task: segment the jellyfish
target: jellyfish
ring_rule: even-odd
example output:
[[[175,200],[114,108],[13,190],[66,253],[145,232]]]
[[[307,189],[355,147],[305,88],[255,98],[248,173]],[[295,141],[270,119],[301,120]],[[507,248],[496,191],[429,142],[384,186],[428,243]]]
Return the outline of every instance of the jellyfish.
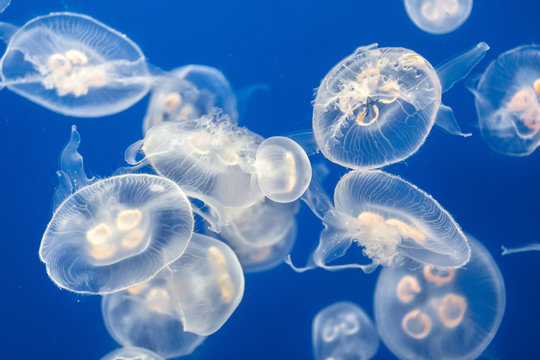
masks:
[[[351,359],[366,360],[371,358],[377,353],[379,342],[377,332],[371,320],[361,307],[351,302],[341,301],[328,306],[318,312],[313,321],[312,330],[312,335],[315,358],[317,360],[346,360]]]
[[[106,355],[100,360],[164,360],[164,358],[157,354],[149,350],[143,348],[137,347],[125,347],[113,351]]]
[[[97,117],[114,114],[128,108],[142,98],[148,91],[152,81],[144,55],[136,44],[124,35],[86,15],[64,12],[37,17],[24,25],[9,38],[6,51],[0,61],[1,86],[6,86],[16,93],[48,109],[66,115],[80,117]]]
[[[405,7],[408,15],[415,25],[424,31],[434,34],[445,34],[453,31],[462,25],[468,18],[472,10],[473,0],[404,0]]]
[[[81,155],[76,151],[81,139],[74,125],[70,140],[61,154],[59,175],[61,183],[57,191],[55,202],[57,206],[42,238],[39,254],[49,276],[56,285],[77,293],[104,294],[122,290],[146,281],[154,276],[164,267],[182,255],[191,237],[194,220],[189,201],[183,192],[174,182],[158,176],[143,174],[132,174],[115,176],[101,180],[89,179],[85,175]]]
[[[192,64],[178,68],[165,75],[161,76],[153,89],[147,112],[143,124],[143,133],[147,132],[149,128],[163,121],[196,119],[211,112],[216,108],[220,109],[235,123],[238,118],[236,97],[226,77],[217,69],[208,66]]]
[[[371,273],[378,265],[395,266],[402,264],[407,257],[423,264],[446,268],[455,268],[463,266],[470,260],[470,250],[467,239],[450,214],[432,197],[414,185],[398,177],[379,170],[373,171],[354,170],[348,173],[338,182],[334,191],[334,207],[321,190],[310,187],[308,196],[303,198],[318,217],[322,219],[325,227],[321,234],[318,246],[311,255],[307,267],[297,268],[293,265],[289,256],[285,261],[295,270],[300,272],[319,267],[329,270],[338,270],[350,268],[358,268]],[[347,254],[353,242],[362,247],[363,254],[372,261],[367,264],[352,263],[333,265],[327,264]]]
[[[505,308],[505,288],[502,276],[494,260],[480,242],[469,236],[472,256],[467,266],[460,269],[442,269],[410,261],[400,267],[388,268],[383,269],[378,278],[374,298],[375,323],[382,340],[399,359],[475,359],[482,353],[494,337],[501,322]]]
[[[464,78],[484,56],[489,47],[484,43],[480,43],[435,69],[420,55],[410,50],[402,48],[378,48],[376,44],[358,48],[354,53],[341,61],[325,76],[317,90],[313,113],[313,130],[316,141],[323,155],[332,162],[354,169],[373,169],[401,161],[415,153],[424,142],[434,123],[450,133],[463,135],[454,117],[451,109],[441,103],[441,94],[451,88],[454,83]]]
[[[481,135],[489,146],[498,153],[515,156],[525,156],[530,154],[540,145],[540,45],[525,45],[510,50],[498,56],[498,58],[490,63],[485,72],[471,81],[470,89],[475,96],[475,102]]]
[[[3,13],[7,8],[10,5],[11,1],[12,0],[0,0],[0,13]]]
[[[511,254],[523,252],[534,251],[540,251],[540,243],[532,243],[530,244],[513,248],[508,248],[504,246],[502,246],[502,255],[506,255]]]

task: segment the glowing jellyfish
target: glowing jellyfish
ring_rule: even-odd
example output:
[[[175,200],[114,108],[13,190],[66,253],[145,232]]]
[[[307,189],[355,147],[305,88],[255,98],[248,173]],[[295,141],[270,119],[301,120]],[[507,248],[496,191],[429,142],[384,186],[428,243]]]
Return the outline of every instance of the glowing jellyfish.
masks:
[[[164,358],[157,354],[149,350],[143,348],[135,347],[124,347],[126,348],[121,348],[113,351],[106,355],[100,360],[164,360]]]
[[[500,55],[496,60],[492,61],[484,73],[473,82],[471,89],[475,96],[475,103],[479,121],[480,131],[484,139],[493,150],[505,155],[524,156],[530,154],[540,145],[540,45],[525,45],[510,50]]]
[[[473,2],[472,0],[404,0],[405,7],[408,15],[415,25],[424,31],[434,34],[443,34],[451,32],[456,29],[464,23],[471,13]]]
[[[311,165],[305,151],[294,141],[286,137],[276,136],[267,139],[262,142],[257,150],[255,164],[258,182],[262,192],[270,199],[274,201],[288,203],[297,200],[307,189],[311,180],[312,172]]]
[[[202,65],[189,65],[178,68],[161,77],[153,90],[143,125],[144,134],[151,127],[163,121],[196,119],[211,112],[217,107],[229,116],[232,121],[236,122],[238,118],[236,97],[226,77],[217,69]]]
[[[377,352],[379,342],[377,332],[371,320],[362,308],[351,302],[337,302],[319,311],[313,320],[312,335],[315,358],[318,360],[346,360],[353,359],[364,360],[372,358]]]
[[[431,196],[415,186],[396,176],[380,171],[364,171],[356,170],[348,173],[339,181],[335,189],[334,198],[335,207],[324,197],[324,193],[311,191],[314,199],[304,198],[323,221],[325,228],[321,234],[319,243],[305,268],[293,268],[299,271],[320,267],[330,270],[337,270],[349,268],[359,268],[367,272],[373,271],[378,265],[391,266],[401,264],[406,257],[424,264],[448,268],[460,267],[467,263],[470,257],[470,250],[467,239],[454,219]],[[345,255],[354,242],[363,248],[363,254],[372,260],[370,264],[356,264],[326,265]],[[292,265],[288,257],[287,262]]]
[[[0,3],[0,13],[3,13],[8,6],[10,5],[11,1],[12,0],[1,0]]]
[[[450,108],[441,104],[441,94],[451,88],[454,83],[464,78],[484,56],[489,47],[484,42],[479,44],[435,69],[426,59],[411,50],[400,48],[378,48],[376,44],[358,48],[354,53],[341,61],[326,75],[317,91],[314,103],[313,120],[313,130],[316,141],[325,157],[333,162],[349,168],[362,169],[376,168],[401,161],[415,153],[424,142],[435,122],[450,133],[462,135]]]
[[[540,251],[540,243],[534,243],[522,246],[513,248],[508,248],[504,246],[502,246],[502,255],[506,255],[516,253],[532,251]]]
[[[469,237],[472,254],[471,260],[467,266],[461,269],[442,270],[409,261],[401,267],[387,268],[383,269],[379,276],[374,297],[374,310],[377,329],[383,341],[394,354],[401,359],[476,359],[493,339],[502,319],[505,308],[505,289],[503,279],[495,262],[486,249],[476,240]]]
[[[57,208],[43,236],[39,252],[41,260],[46,264],[47,273],[57,286],[81,293],[104,294],[121,290],[148,280],[164,267],[182,255],[191,237],[194,221],[190,204],[184,193],[174,182],[158,176],[138,174],[115,176],[97,181],[87,179],[83,169],[82,158],[76,151],[81,138],[73,126],[71,138],[61,154],[60,186],[57,192]]]
[[[117,113],[133,105],[147,93],[151,82],[145,58],[139,47],[124,35],[88,16],[72,13],[54,13],[38,17],[28,22],[10,37],[5,54],[0,61],[2,84],[18,94],[53,111],[67,115],[81,117],[98,117]]]

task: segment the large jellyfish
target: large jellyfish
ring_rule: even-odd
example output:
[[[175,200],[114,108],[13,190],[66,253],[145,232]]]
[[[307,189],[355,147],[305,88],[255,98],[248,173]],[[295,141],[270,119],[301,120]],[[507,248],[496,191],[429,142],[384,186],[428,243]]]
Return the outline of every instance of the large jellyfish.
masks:
[[[489,344],[495,335],[500,324],[505,310],[505,288],[502,276],[495,262],[486,249],[476,240],[469,237],[472,255],[471,260],[467,266],[461,269],[444,270],[410,261],[400,267],[388,268],[383,269],[378,278],[374,300],[374,309],[376,324],[379,334],[386,345],[399,359],[457,359],[464,360],[477,358]]]
[[[540,145],[540,45],[525,45],[510,50],[498,56],[498,58],[490,63],[485,72],[472,83],[471,90],[475,96],[475,103],[479,121],[480,131],[484,139],[493,150],[505,155],[524,156],[530,154]]]
[[[312,336],[314,352],[316,360],[347,360],[351,359],[362,360],[366,360],[371,358],[377,353],[379,341],[377,332],[371,320],[361,307],[351,302],[337,302],[325,308],[318,312],[313,321],[312,330]]]
[[[462,134],[450,108],[441,104],[441,94],[451,88],[454,83],[464,78],[484,56],[489,47],[484,42],[479,44],[435,69],[428,61],[414,51],[402,48],[378,48],[376,44],[358,48],[354,53],[341,61],[326,75],[317,91],[314,103],[313,120],[313,130],[316,141],[325,157],[331,161],[346,167],[358,169],[367,169],[376,168],[404,160],[418,150],[425,140],[435,122],[450,133]]]
[[[148,92],[151,82],[145,57],[137,45],[124,35],[86,15],[64,12],[37,17],[18,29],[9,39],[5,53],[0,61],[2,86],[6,86],[18,94],[49,109],[62,114],[80,117],[98,117],[117,113],[131,106],[139,100]]]
[[[61,184],[58,188],[55,201],[58,206],[43,236],[39,252],[41,260],[46,264],[47,273],[58,286],[78,293],[106,294],[124,289],[146,281],[159,272],[162,268],[180,257],[186,248],[191,237],[194,221],[189,201],[181,189],[173,181],[153,175],[139,174],[115,176],[97,181],[87,179],[83,169],[82,158],[77,152],[80,136],[73,126],[71,137],[60,158],[61,169],[59,173]]]
[[[113,351],[106,355],[100,360],[165,360],[161,356],[149,350],[143,348],[137,347],[125,347]]]
[[[208,66],[192,64],[178,68],[160,77],[153,90],[143,125],[144,134],[151,127],[163,121],[196,119],[211,112],[217,107],[229,116],[232,121],[236,122],[238,118],[236,97],[226,77],[217,69]]]
[[[456,29],[466,21],[472,11],[473,0],[404,0],[404,2],[407,13],[414,24],[424,31],[434,34],[443,34],[448,33]]]
[[[337,270],[349,268],[359,268],[366,272],[372,272],[378,265],[391,266],[399,265],[407,258],[413,259],[423,264],[447,268],[461,267],[469,261],[470,251],[467,239],[458,225],[447,211],[442,208],[436,200],[412,184],[396,176],[380,171],[366,171],[356,170],[348,173],[339,181],[335,189],[334,198],[335,208],[321,189],[308,189],[309,193],[303,198],[314,212],[322,219],[325,227],[321,234],[319,244],[312,254],[307,266],[303,268],[293,267],[289,256],[286,260],[296,271],[303,271],[318,267],[330,270]],[[338,265],[326,265],[345,255],[354,242],[363,248],[363,254],[372,260],[369,264],[350,263]]]

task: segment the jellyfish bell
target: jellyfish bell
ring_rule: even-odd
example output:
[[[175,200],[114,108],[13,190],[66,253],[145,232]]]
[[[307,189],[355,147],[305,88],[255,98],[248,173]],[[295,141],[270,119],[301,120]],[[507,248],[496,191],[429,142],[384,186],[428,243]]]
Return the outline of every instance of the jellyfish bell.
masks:
[[[464,78],[483,57],[488,48],[484,42],[479,44],[457,56],[436,69],[420,55],[411,50],[402,48],[380,48],[375,44],[359,48],[351,55],[342,60],[325,76],[317,90],[313,113],[313,130],[316,141],[323,155],[332,162],[354,169],[368,169],[380,167],[404,160],[417,151],[424,142],[434,123],[452,134],[462,134],[450,108],[441,104],[441,94],[451,88],[454,83]]]
[[[104,356],[101,360],[164,360],[164,358],[152,351],[143,348],[137,347],[125,347],[123,348],[117,349]]]
[[[434,34],[445,34],[453,31],[462,25],[468,18],[472,10],[473,0],[404,0],[405,8],[409,17],[417,27],[426,32]]]
[[[442,269],[408,260],[401,267],[384,268],[378,277],[374,298],[374,309],[376,326],[383,342],[399,359],[475,359],[484,351],[495,335],[501,322],[505,308],[505,290],[503,278],[494,260],[480,242],[468,235],[471,248],[471,259],[467,266],[459,269]]]
[[[6,86],[16,93],[53,111],[66,115],[80,117],[97,117],[109,115],[125,110],[143,97],[148,91],[152,81],[144,55],[136,44],[124,35],[88,16],[74,13],[64,12],[41,16],[31,20],[9,36],[7,48],[0,62],[1,86]]]

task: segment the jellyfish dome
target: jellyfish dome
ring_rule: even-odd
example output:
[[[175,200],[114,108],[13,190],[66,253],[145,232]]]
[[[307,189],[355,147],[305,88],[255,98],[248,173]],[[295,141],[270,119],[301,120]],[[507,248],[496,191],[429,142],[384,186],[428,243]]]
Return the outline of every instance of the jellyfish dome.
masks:
[[[443,34],[451,32],[463,24],[469,16],[472,10],[473,0],[404,0],[405,7],[408,15],[417,27],[426,32],[434,34]]]
[[[143,348],[135,347],[125,347],[113,351],[106,355],[100,360],[164,360],[164,358],[157,354],[149,350]]]
[[[80,117],[98,117],[113,114],[128,108],[139,100],[148,92],[151,82],[145,57],[137,45],[124,35],[86,15],[65,12],[36,17],[17,30],[9,40],[6,51],[0,62],[2,84],[18,94],[53,111],[66,115]]]
[[[540,45],[525,45],[510,50],[498,56],[498,58],[490,63],[485,72],[479,77],[471,90],[475,96],[475,103],[482,137],[492,149],[501,154],[517,156],[523,156],[531,154],[540,144]]]
[[[317,313],[313,321],[312,334],[314,352],[316,360],[325,360],[329,359],[340,360],[356,359],[361,360],[366,360],[371,358],[377,353],[379,342],[377,332],[371,320],[361,307],[351,302],[338,302],[328,306]]]
[[[374,299],[374,310],[377,330],[386,345],[399,359],[475,359],[483,352],[495,335],[501,322],[505,308],[505,288],[502,276],[495,262],[488,251],[476,240],[469,236],[472,254],[471,260],[465,268],[445,270],[409,261],[401,267],[384,268],[380,274],[377,282]]]

